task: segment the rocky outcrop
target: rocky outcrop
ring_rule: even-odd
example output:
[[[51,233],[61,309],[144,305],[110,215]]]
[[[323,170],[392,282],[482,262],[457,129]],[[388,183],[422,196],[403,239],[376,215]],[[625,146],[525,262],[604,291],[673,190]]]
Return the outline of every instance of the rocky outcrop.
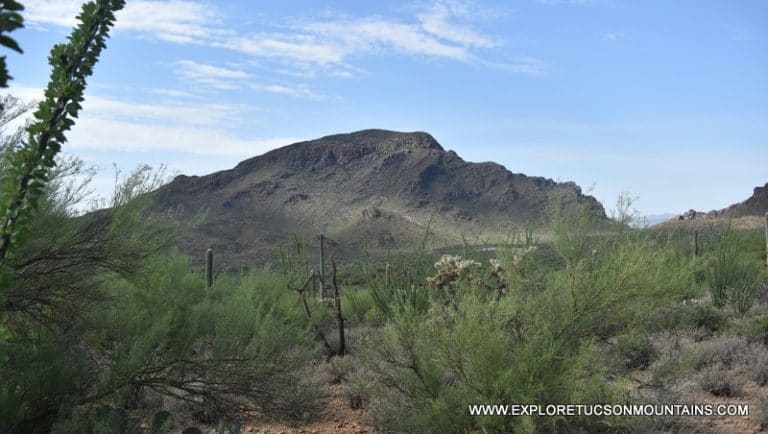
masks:
[[[369,240],[374,244],[394,247],[409,245],[422,236],[428,225],[435,236],[447,242],[459,240],[462,234],[495,231],[500,233],[542,217],[551,202],[586,204],[604,215],[603,207],[593,197],[584,195],[574,183],[558,183],[550,179],[511,172],[499,164],[466,162],[453,151],[446,151],[431,135],[422,132],[406,133],[382,130],[365,130],[348,134],[341,134],[293,144],[244,161],[232,169],[198,177],[180,176],[155,193],[154,204],[158,210],[175,209],[183,220],[195,218],[203,221],[181,240],[181,249],[194,255],[211,246],[226,260],[253,262],[270,256],[273,248],[295,233],[308,240],[321,231],[342,246],[358,247]]]

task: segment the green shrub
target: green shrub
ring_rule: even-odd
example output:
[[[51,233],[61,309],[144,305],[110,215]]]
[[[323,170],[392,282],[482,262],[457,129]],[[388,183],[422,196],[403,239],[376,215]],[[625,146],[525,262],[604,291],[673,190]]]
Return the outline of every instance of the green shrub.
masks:
[[[708,270],[707,279],[715,306],[722,307],[730,303],[739,314],[744,314],[750,309],[757,295],[758,283],[758,271],[755,265],[744,260],[740,251],[742,239],[734,233],[730,232],[724,235],[722,241],[717,248]]]
[[[616,345],[614,349],[618,356],[623,362],[625,368],[630,369],[644,369],[648,368],[656,356],[656,351],[648,337],[636,332],[631,332],[618,336]]]
[[[707,368],[701,373],[699,381],[700,387],[704,390],[715,396],[722,397],[730,397],[737,396],[742,392],[743,380],[733,371],[720,364],[716,364]]]
[[[531,301],[536,305],[520,304],[510,298],[504,298],[492,305],[485,296],[470,295],[463,297],[456,309],[436,302],[426,314],[404,311],[385,327],[383,334],[371,342],[364,360],[376,381],[368,398],[379,415],[374,421],[378,429],[386,431],[433,432],[464,432],[468,430],[482,430],[494,432],[509,432],[532,428],[544,432],[562,430],[566,421],[555,418],[538,418],[470,417],[468,404],[495,403],[551,403],[622,402],[622,393],[605,383],[602,370],[595,361],[595,348],[587,342],[575,343],[557,336],[557,327],[549,327],[545,321],[522,324],[515,321],[527,316],[531,308],[535,309],[534,318],[545,305],[544,300]],[[567,420],[569,426],[581,426],[591,431],[608,430],[608,423],[600,418]]]
[[[151,434],[163,434],[168,432],[172,429],[174,424],[173,417],[171,413],[167,411],[161,411],[156,413],[152,416],[150,430]]]
[[[753,350],[752,361],[747,368],[748,372],[750,372],[754,381],[761,386],[768,384],[768,352],[764,346],[760,343]]]
[[[433,293],[415,303],[386,303],[393,308],[383,331],[367,342],[363,360],[371,382],[363,399],[370,404],[374,426],[386,432],[621,432],[631,428],[632,420],[613,418],[470,417],[467,410],[468,404],[497,403],[619,403],[628,401],[627,389],[608,380],[607,361],[598,354],[596,342],[618,336],[617,355],[631,369],[653,365],[657,353],[644,331],[657,327],[653,320],[666,311],[676,312],[684,299],[700,295],[694,283],[690,258],[685,258],[626,228],[596,236],[588,229],[591,219],[588,215],[569,222],[568,218],[556,220],[555,247],[564,262],[542,264],[535,256],[524,258],[514,252],[500,257],[503,269],[516,273],[506,295],[498,296],[477,280],[454,286],[451,303]],[[694,319],[679,318],[672,324],[673,328]],[[719,319],[702,321],[716,329]],[[668,365],[672,374],[685,368]]]
[[[719,333],[728,323],[728,318],[726,314],[720,310],[712,306],[707,305],[695,304],[684,311],[685,313],[686,322],[694,327],[703,329],[710,333]]]
[[[353,318],[362,321],[376,318],[374,313],[370,313],[376,310],[376,303],[370,289],[359,289],[357,290],[345,291],[342,297],[342,311],[345,318]]]
[[[154,262],[150,287],[143,287],[120,281],[112,282],[113,291],[120,296],[121,303],[114,303],[94,317],[94,322],[102,323],[114,350],[121,355],[111,368],[108,383],[115,385],[138,382],[168,395],[181,394],[197,399],[205,411],[218,416],[246,409],[257,409],[266,415],[289,416],[303,413],[314,398],[311,385],[306,386],[307,393],[300,393],[304,386],[299,376],[303,368],[314,356],[318,346],[309,340],[309,326],[303,318],[295,295],[281,288],[280,279],[262,270],[254,271],[236,285],[220,280],[211,291],[206,291],[198,275],[190,272],[188,263],[180,258],[166,258]]]
[[[9,430],[34,431],[31,427],[46,427],[40,420],[41,415],[52,422],[58,417],[63,427],[74,416],[82,423],[89,416],[73,412],[82,404],[98,403],[106,398],[121,406],[131,405],[138,388],[147,388],[173,399],[180,399],[213,418],[229,414],[255,410],[268,417],[293,418],[312,410],[320,394],[315,386],[304,381],[305,371],[317,354],[319,346],[311,340],[310,329],[294,294],[283,289],[280,277],[263,270],[257,270],[238,281],[221,280],[208,292],[198,273],[191,272],[188,261],[178,256],[152,258],[145,266],[141,281],[133,282],[117,276],[101,276],[106,302],[98,304],[98,308],[83,313],[80,339],[71,347],[60,344],[57,335],[39,335],[43,340],[36,346],[19,346],[10,362],[2,365],[3,381],[0,385],[0,409],[3,421],[14,423]]]

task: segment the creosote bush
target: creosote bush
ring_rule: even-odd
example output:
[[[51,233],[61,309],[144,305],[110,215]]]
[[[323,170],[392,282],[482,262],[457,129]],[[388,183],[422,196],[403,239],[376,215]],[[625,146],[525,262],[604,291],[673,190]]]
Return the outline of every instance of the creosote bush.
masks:
[[[648,337],[636,332],[629,332],[618,337],[615,350],[627,369],[644,369],[648,368],[656,356],[656,351]]]
[[[716,364],[706,368],[701,372],[699,382],[701,388],[715,396],[720,397],[731,397],[738,396],[741,392],[743,385],[743,379],[735,371],[728,368],[721,364]]]

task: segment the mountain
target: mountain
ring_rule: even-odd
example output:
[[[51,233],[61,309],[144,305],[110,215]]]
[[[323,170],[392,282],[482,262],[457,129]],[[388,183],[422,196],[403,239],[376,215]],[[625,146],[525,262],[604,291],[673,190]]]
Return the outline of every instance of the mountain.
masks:
[[[559,183],[549,179],[512,173],[499,164],[466,162],[453,151],[447,151],[429,134],[421,132],[405,133],[381,130],[366,130],[292,144],[241,162],[235,168],[203,176],[179,176],[155,193],[154,206],[157,210],[177,210],[177,218],[186,220],[201,218],[201,223],[181,238],[180,247],[194,258],[200,258],[209,246],[229,265],[258,262],[273,257],[277,245],[284,244],[294,232],[312,246],[316,246],[318,233],[324,233],[335,250],[360,253],[363,248],[381,249],[407,247],[423,237],[429,227],[436,243],[445,245],[461,242],[462,235],[505,235],[511,230],[541,218],[551,202],[566,206],[584,204],[604,216],[603,206],[572,182]]]
[[[675,217],[676,220],[710,219],[719,218],[763,217],[768,211],[768,182],[763,186],[759,186],[754,188],[752,196],[741,202],[734,204],[722,209],[705,212],[690,210],[683,214]]]

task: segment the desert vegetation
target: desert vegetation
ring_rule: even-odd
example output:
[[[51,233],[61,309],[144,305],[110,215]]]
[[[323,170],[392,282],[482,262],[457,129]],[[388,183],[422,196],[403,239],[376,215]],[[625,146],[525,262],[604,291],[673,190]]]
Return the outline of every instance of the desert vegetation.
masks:
[[[87,169],[74,157],[60,159],[38,209],[28,223],[30,236],[7,263],[15,275],[4,292],[2,381],[0,394],[4,432],[177,432],[189,428],[230,433],[271,419],[299,427],[322,414],[331,384],[365,425],[378,432],[600,432],[708,430],[698,418],[545,417],[470,416],[468,404],[656,403],[750,402],[750,424],[759,428],[768,376],[768,289],[765,282],[763,233],[725,230],[700,238],[696,256],[693,235],[630,228],[620,222],[594,230],[595,217],[588,208],[578,207],[549,216],[547,225],[512,238],[493,252],[476,245],[457,246],[453,252],[434,252],[427,248],[429,233],[410,250],[379,258],[362,253],[357,261],[336,264],[330,247],[322,281],[312,242],[289,238],[273,263],[234,270],[217,268],[213,251],[207,271],[171,248],[175,236],[186,227],[174,223],[173,214],[155,214],[147,208],[152,191],[163,179],[144,167],[120,179],[110,208],[78,215],[69,211],[87,190],[81,183]],[[535,231],[546,231],[551,241],[541,242]]]
[[[178,251],[173,244],[196,220],[179,221],[172,211],[153,208],[152,196],[167,177],[147,166],[117,178],[112,200],[88,207],[90,170],[79,158],[58,152],[82,102],[82,92],[121,1],[87,3],[69,43],[54,47],[52,83],[31,124],[11,132],[9,122],[31,109],[11,96],[2,100],[2,150],[0,281],[0,433],[93,433],[238,432],[276,421],[301,430],[323,416],[330,390],[361,420],[356,432],[699,432],[717,432],[740,425],[746,431],[768,428],[768,277],[765,270],[767,232],[716,227],[688,231],[630,227],[633,203],[622,196],[612,220],[588,204],[552,204],[548,213],[490,249],[481,242],[436,251],[430,248],[430,228],[410,248],[376,256],[362,251],[354,261],[337,262],[332,247],[296,236],[285,240],[280,254],[266,264],[246,264],[238,269],[216,267],[216,251],[208,250],[191,259]],[[749,403],[750,417],[516,416],[471,416],[467,406],[478,404],[697,404]],[[3,13],[19,11],[16,2],[3,2]]]

